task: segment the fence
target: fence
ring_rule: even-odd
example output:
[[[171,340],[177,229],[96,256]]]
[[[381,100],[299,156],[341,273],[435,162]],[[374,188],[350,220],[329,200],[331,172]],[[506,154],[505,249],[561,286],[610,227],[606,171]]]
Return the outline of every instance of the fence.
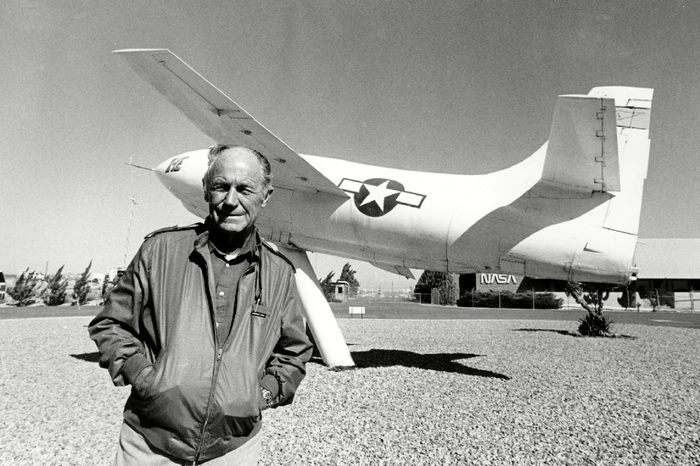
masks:
[[[642,298],[628,294],[631,292],[610,292],[609,298],[604,302],[604,309],[615,310],[645,311],[671,309],[679,311],[688,311],[693,312],[700,311],[700,292],[693,291],[681,292],[665,292],[656,290],[648,297]],[[359,306],[371,304],[411,302],[416,303],[431,303],[431,293],[425,293],[366,291],[349,300],[354,305]],[[562,299],[562,307],[566,309],[581,309],[580,305],[570,296],[563,292],[552,292],[554,297]],[[498,307],[503,307],[503,293],[493,292],[497,295]],[[533,308],[536,293],[533,293],[528,302],[524,307]],[[473,307],[475,303],[468,299],[462,306]]]
[[[398,303],[403,302],[430,303],[431,297],[430,293],[395,292],[369,291],[361,292],[355,297],[348,299],[355,305],[361,305],[364,303],[378,304],[383,303]]]
[[[673,292],[673,299],[674,309],[679,310],[687,310],[693,312],[700,309],[700,293],[697,293],[692,290],[686,292]]]
[[[636,295],[631,291],[617,292],[610,292],[608,299],[603,303],[604,309],[609,310],[648,311],[665,310],[688,311],[693,312],[700,311],[700,293],[692,291],[682,292],[671,292],[660,290],[653,290],[643,297]],[[553,293],[564,300],[563,308],[581,308],[574,299],[564,293]]]

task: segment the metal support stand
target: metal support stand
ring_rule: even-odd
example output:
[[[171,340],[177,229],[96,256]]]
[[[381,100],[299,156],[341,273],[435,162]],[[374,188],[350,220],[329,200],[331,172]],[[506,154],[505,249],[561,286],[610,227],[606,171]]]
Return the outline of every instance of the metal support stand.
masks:
[[[296,268],[295,279],[297,288],[308,324],[324,362],[331,367],[353,367],[356,366],[330,307],[318,285],[315,273],[305,251],[300,251],[277,245],[292,262]]]

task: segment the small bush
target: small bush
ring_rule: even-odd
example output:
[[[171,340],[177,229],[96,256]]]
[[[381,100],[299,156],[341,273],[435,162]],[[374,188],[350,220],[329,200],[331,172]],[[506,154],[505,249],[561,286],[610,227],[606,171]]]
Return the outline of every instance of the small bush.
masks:
[[[579,326],[578,330],[581,335],[586,336],[606,336],[610,335],[610,329],[612,321],[601,314],[590,312],[588,312],[586,316],[579,320]]]
[[[457,305],[461,307],[474,307],[499,308],[499,293],[490,291],[486,292],[477,291],[473,293],[468,291],[461,296],[457,301]],[[531,292],[525,293],[502,292],[500,298],[500,308],[510,308],[531,309],[533,306],[533,297]],[[560,309],[564,301],[560,298],[557,298],[553,293],[547,292],[535,293],[534,305],[536,309]]]
[[[350,297],[356,297],[360,286],[360,284],[355,277],[356,271],[352,269],[351,265],[348,261],[343,267],[340,275],[338,281],[344,281],[348,282],[349,286],[348,293]]]
[[[28,267],[20,276],[17,280],[14,287],[8,291],[8,293],[16,303],[16,306],[21,307],[27,306],[35,303],[38,291],[40,286],[34,273],[30,274]]]
[[[330,271],[325,278],[319,281],[319,285],[327,301],[331,302],[330,301],[333,296],[334,287],[333,282],[334,271]]]
[[[47,285],[42,295],[44,302],[49,306],[57,306],[63,304],[66,299],[66,289],[69,283],[62,273],[64,266],[61,266],[54,275],[48,278]]]
[[[617,300],[618,304],[622,307],[627,308],[636,308],[638,303],[636,299],[636,290],[628,287],[624,287],[620,289],[621,295]]]
[[[74,285],[74,291],[73,293],[75,301],[80,305],[84,304],[87,300],[87,296],[90,290],[90,284],[88,279],[90,272],[92,261],[92,259],[81,275],[76,281]]]

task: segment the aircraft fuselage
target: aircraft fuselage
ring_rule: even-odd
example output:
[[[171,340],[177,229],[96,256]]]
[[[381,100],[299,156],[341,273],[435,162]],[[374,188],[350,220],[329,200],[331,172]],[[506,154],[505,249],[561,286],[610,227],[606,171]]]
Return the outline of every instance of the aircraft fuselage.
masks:
[[[551,202],[545,193],[530,191],[540,179],[546,152],[546,143],[529,158],[507,169],[483,175],[460,175],[422,172],[374,166],[344,160],[306,155],[300,156],[350,196],[345,198],[324,192],[307,193],[276,186],[272,199],[258,220],[259,229],[266,238],[306,250],[363,260],[398,273],[409,268],[456,272],[502,272],[578,281],[623,282],[629,281],[637,235],[596,227],[603,224],[611,196],[603,193]],[[202,218],[208,215],[201,180],[206,168],[207,149],[178,155],[157,166],[156,172],[163,184],[194,214]],[[604,250],[586,250],[591,241],[604,246]],[[567,223],[560,220],[567,216],[572,217]]]

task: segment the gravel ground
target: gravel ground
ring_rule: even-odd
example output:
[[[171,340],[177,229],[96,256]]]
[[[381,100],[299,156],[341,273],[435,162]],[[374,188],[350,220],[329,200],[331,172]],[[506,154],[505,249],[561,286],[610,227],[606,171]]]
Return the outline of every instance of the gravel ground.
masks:
[[[462,464],[627,464],[700,465],[700,335],[699,330],[616,324],[614,331],[634,338],[589,339],[566,334],[575,324],[556,321],[372,320],[339,320],[359,369],[335,372],[313,361],[293,405],[265,413],[263,464],[317,465]],[[113,388],[106,372],[97,366],[95,348],[85,332],[89,317],[6,320],[0,324],[0,464],[100,465],[112,463],[127,388]]]

